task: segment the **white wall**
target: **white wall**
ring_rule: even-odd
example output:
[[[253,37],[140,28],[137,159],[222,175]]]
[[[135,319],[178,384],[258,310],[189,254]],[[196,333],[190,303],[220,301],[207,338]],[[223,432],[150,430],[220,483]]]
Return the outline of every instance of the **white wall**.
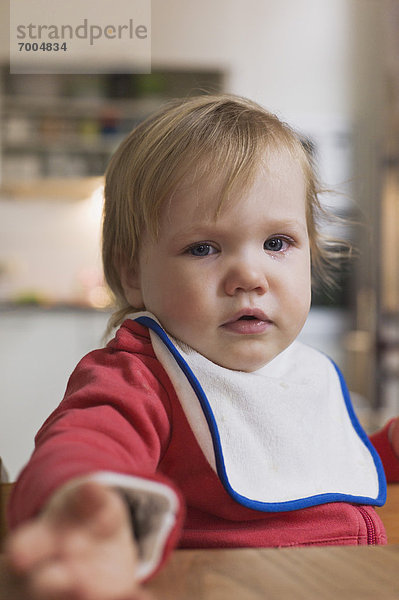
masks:
[[[152,55],[153,65],[160,66],[176,65],[187,66],[191,65],[226,68],[229,73],[227,85],[229,91],[247,96],[282,114],[300,113],[346,114],[350,108],[351,64],[351,7],[353,0],[240,0],[203,0],[199,3],[192,0],[152,0]]]
[[[191,0],[152,0],[152,64],[158,68],[170,66],[218,68],[226,72],[226,91],[250,97],[274,112],[317,143],[320,174],[324,185],[346,191],[340,185],[352,179],[353,104],[354,66],[354,30],[358,13],[361,9],[361,0],[248,0],[244,4],[243,0],[204,0],[198,3]],[[348,203],[344,196],[333,200],[346,207]]]

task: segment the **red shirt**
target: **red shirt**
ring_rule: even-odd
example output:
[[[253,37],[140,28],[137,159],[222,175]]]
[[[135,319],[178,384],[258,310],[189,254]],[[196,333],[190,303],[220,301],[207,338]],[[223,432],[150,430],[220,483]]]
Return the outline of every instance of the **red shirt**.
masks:
[[[55,490],[72,478],[99,471],[110,471],[160,481],[175,489],[181,499],[181,509],[165,549],[165,553],[177,543],[182,547],[260,547],[279,546],[371,544],[387,543],[384,528],[373,508],[345,503],[331,503],[290,512],[266,513],[241,506],[230,497],[205,458],[187,421],[169,377],[155,356],[147,329],[131,320],[126,320],[106,348],[93,351],[81,360],[70,378],[64,398],[60,405],[46,421],[37,435],[35,451],[15,485],[9,511],[11,527],[36,514]],[[387,427],[370,438],[382,458],[388,481],[399,481],[399,462],[389,445]]]

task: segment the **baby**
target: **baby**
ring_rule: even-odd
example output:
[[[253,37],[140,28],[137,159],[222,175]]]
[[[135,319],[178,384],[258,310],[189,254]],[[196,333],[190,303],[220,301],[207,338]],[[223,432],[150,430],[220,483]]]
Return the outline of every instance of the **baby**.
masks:
[[[340,371],[327,357],[297,341],[310,307],[312,273],[328,281],[328,265],[339,259],[338,245],[327,244],[317,227],[320,213],[317,182],[308,156],[292,129],[258,105],[240,97],[220,95],[171,102],[135,129],[115,153],[106,174],[103,238],[104,274],[119,306],[110,324],[120,329],[105,348],[92,352],[81,361],[70,378],[64,400],[38,432],[35,452],[20,476],[11,499],[9,517],[13,530],[6,547],[10,579],[33,597],[109,600],[143,597],[139,583],[155,573],[175,546],[190,548],[386,543],[385,531],[373,507],[385,502],[386,486],[382,461],[389,479],[399,481],[399,428],[395,419],[369,440],[357,421]]]

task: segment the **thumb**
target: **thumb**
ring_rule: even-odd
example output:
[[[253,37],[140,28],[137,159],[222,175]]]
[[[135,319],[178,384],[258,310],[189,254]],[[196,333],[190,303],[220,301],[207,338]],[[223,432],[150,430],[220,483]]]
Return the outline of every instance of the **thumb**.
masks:
[[[85,523],[94,527],[97,534],[106,535],[114,532],[116,528],[122,524],[128,516],[128,511],[124,501],[118,492],[112,489],[93,481],[86,481],[76,480],[69,483],[54,494],[46,508],[46,515],[51,521],[74,523]]]
[[[106,507],[110,499],[109,490],[96,482],[88,481],[87,482],[81,483],[69,490],[64,498],[70,517],[75,518],[79,520],[84,519],[84,520],[89,519],[94,515]]]

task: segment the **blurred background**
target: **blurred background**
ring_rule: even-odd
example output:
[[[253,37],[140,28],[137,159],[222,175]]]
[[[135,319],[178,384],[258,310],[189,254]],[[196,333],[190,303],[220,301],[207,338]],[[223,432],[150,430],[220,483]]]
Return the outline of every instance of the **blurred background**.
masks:
[[[100,345],[110,311],[102,277],[99,242],[102,199],[102,175],[112,153],[131,128],[170,97],[222,91],[245,95],[269,108],[297,129],[307,149],[315,156],[322,181],[333,192],[323,195],[323,200],[337,216],[352,220],[352,226],[336,226],[334,233],[353,241],[357,248],[355,260],[340,273],[341,288],[330,294],[317,292],[301,339],[330,354],[344,371],[359,417],[369,433],[399,411],[399,0],[201,0],[152,0],[152,73],[147,75],[118,74],[118,63],[110,75],[9,75],[8,0],[0,0],[0,454],[12,480],[32,451],[34,433],[62,397],[69,374],[83,354]]]

